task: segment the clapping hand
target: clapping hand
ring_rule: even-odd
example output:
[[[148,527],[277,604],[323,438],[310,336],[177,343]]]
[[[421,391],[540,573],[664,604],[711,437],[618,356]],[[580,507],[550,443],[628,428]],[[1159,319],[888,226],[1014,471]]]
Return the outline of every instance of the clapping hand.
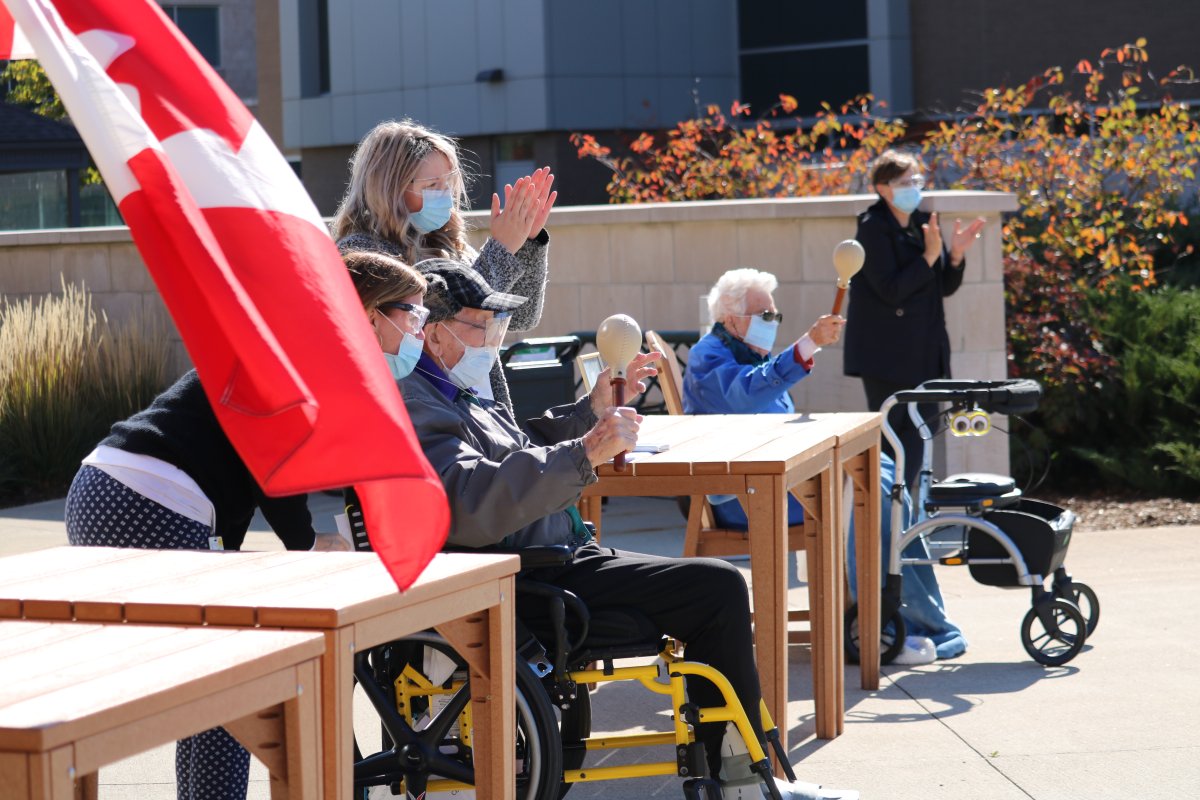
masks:
[[[976,217],[965,229],[961,227],[961,219],[956,219],[955,221],[950,250],[950,264],[956,266],[962,263],[965,254],[980,236],[986,221],[983,217]]]
[[[931,269],[941,256],[943,244],[938,215],[935,211],[930,216],[929,221],[921,225],[924,239],[924,257]]]
[[[557,191],[550,191],[554,178],[548,167],[543,167],[532,174],[518,179],[514,185],[505,185],[503,210],[499,195],[494,192],[492,200],[490,228],[491,236],[514,255],[527,240],[536,237],[544,226],[557,197]]]
[[[657,375],[658,371],[654,364],[659,358],[659,352],[639,353],[628,365],[626,377],[626,401],[630,400],[647,389],[644,379]],[[611,386],[612,366],[605,368],[599,375],[590,394],[591,407],[598,418],[612,405],[612,390]]]

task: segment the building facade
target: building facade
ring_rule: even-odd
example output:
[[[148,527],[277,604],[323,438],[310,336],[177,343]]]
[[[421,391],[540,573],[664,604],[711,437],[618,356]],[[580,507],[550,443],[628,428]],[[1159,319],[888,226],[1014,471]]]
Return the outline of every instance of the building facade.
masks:
[[[408,117],[459,138],[475,163],[474,204],[479,208],[496,188],[537,165],[549,164],[559,177],[560,204],[603,202],[607,172],[599,163],[578,160],[568,134],[583,131],[609,136],[667,128],[712,102],[726,107],[737,98],[761,112],[784,92],[797,97],[801,115],[868,91],[896,114],[935,118],[968,107],[973,89],[1021,82],[1051,66],[1096,57],[1101,49],[1147,37],[1153,63],[1165,71],[1178,64],[1200,62],[1190,36],[1200,22],[1200,3],[1153,0],[1134,5],[1122,0],[1014,0],[1001,4],[984,0],[841,0],[834,4],[792,0],[339,0],[259,0],[259,62],[280,65],[275,87],[259,76],[260,118],[302,170],[304,182],[323,213],[332,213],[344,189],[347,161],[358,139],[380,120]]]

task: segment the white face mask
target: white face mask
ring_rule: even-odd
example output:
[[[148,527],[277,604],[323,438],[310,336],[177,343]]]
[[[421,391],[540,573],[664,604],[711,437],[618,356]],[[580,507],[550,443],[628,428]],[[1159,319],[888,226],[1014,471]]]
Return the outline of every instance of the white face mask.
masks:
[[[746,333],[743,338],[744,344],[770,352],[774,345],[780,323],[776,321],[767,322],[759,316],[752,316]]]
[[[464,342],[446,325],[442,323],[442,328],[450,333],[464,348],[464,353],[454,367],[448,370],[448,375],[453,382],[462,389],[470,389],[484,385],[489,379],[490,372],[499,357],[499,347],[479,347],[468,345]]]

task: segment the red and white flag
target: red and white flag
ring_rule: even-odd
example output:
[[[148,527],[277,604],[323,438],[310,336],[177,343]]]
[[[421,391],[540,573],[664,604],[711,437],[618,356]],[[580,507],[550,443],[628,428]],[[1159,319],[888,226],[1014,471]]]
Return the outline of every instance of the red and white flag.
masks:
[[[15,24],[13,19],[4,9],[0,7],[0,60],[18,60],[35,58],[32,48],[21,30]]]
[[[264,490],[276,496],[354,484],[361,499],[372,544],[401,589],[408,587],[445,541],[450,515],[441,483],[425,459],[342,260],[319,214],[292,170],[247,109],[151,0],[3,0],[16,22],[0,20],[0,32],[14,30],[11,42],[27,41],[52,82],[104,178],[182,336],[221,425]]]

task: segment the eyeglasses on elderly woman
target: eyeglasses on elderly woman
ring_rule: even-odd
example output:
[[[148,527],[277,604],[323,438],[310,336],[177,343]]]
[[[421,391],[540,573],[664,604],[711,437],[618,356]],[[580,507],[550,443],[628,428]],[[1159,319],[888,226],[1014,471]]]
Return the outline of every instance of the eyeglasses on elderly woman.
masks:
[[[888,185],[894,188],[907,188],[911,187],[919,189],[923,189],[926,184],[926,179],[920,174],[910,176],[906,178],[902,178],[891,181]]]
[[[766,322],[781,322],[783,318],[783,312],[767,310],[752,314],[744,314],[738,316],[747,317],[755,317],[760,318]]]

